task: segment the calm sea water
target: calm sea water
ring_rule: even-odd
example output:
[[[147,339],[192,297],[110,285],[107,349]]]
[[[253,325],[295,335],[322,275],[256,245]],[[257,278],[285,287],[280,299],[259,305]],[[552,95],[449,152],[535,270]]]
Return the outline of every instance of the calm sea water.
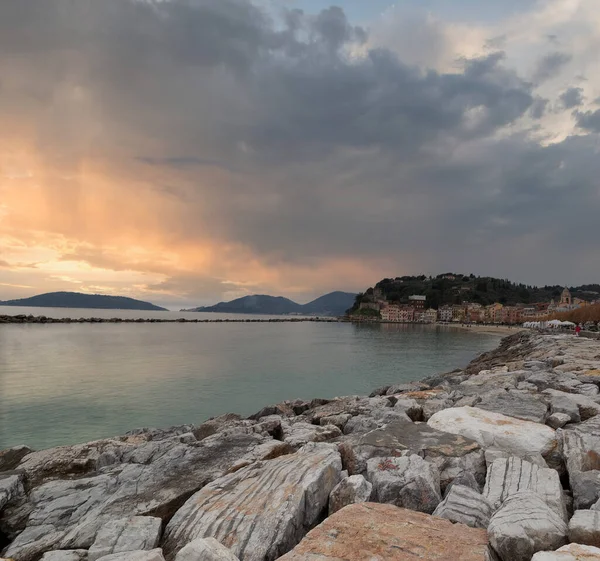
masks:
[[[416,380],[428,375],[461,367],[478,354],[497,345],[499,337],[429,326],[296,323],[222,324],[108,324],[0,325],[0,449],[19,444],[26,444],[37,449],[116,435],[137,427],[149,426],[162,427],[186,423],[199,423],[210,417],[229,412],[249,415],[266,405],[288,399],[367,394],[380,385]],[[161,312],[138,312],[0,308],[0,313],[77,317],[151,317]],[[222,317],[214,314],[194,314],[211,318]]]

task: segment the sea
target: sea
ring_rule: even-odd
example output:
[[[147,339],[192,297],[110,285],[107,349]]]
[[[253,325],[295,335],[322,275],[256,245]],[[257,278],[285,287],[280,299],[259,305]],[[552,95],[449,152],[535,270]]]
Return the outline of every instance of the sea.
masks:
[[[22,444],[38,449],[83,442],[121,434],[138,427],[165,427],[189,423],[198,424],[209,418],[230,412],[248,416],[265,406],[288,399],[364,395],[383,385],[411,381],[464,366],[475,356],[498,345],[500,336],[438,326],[389,324],[307,323],[174,323],[0,324],[0,449]],[[261,316],[203,313],[1,307],[0,314],[28,314],[58,317],[248,319]]]

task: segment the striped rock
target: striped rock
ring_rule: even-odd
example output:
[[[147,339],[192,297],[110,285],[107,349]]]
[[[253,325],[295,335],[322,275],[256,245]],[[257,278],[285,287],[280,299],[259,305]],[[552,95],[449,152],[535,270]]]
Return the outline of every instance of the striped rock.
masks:
[[[538,552],[533,556],[532,561],[600,561],[600,550],[599,548],[578,544],[572,543],[557,550],[558,551]]]
[[[403,561],[487,561],[488,542],[485,530],[471,528],[425,514],[400,508],[387,504],[362,503],[347,506],[330,517],[308,534],[293,551],[283,556],[279,561],[364,561],[368,560]]]
[[[558,473],[554,469],[540,467],[529,462],[516,457],[496,459],[489,467],[483,494],[494,510],[498,509],[507,498],[521,491],[532,491],[539,495],[550,508],[566,521],[567,517],[566,506],[563,497],[563,492]]]
[[[271,561],[293,548],[318,521],[323,510],[327,508],[329,495],[341,478],[341,460],[335,444],[309,443],[294,454],[254,464],[214,481],[192,496],[176,513],[166,528],[164,546],[166,553],[171,556],[194,539],[213,537],[243,561]]]
[[[542,499],[539,495],[529,491],[524,491],[512,495],[505,500],[502,506],[493,516],[488,527],[489,542],[502,561],[530,561],[534,553],[556,549],[567,542],[567,525]]]
[[[600,470],[600,415],[579,424],[570,426],[566,428],[561,432],[563,452],[569,473],[596,470]]]
[[[492,514],[492,509],[488,501],[479,493],[470,488],[459,485],[453,485],[445,499],[438,506],[433,513],[434,516],[447,519],[454,523],[461,523],[474,528],[487,528]]]

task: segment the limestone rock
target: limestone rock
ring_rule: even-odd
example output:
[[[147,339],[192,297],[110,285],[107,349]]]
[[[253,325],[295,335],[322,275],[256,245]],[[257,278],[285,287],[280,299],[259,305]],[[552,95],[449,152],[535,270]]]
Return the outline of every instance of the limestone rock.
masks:
[[[322,426],[315,425],[307,423],[295,423],[295,424],[283,426],[283,433],[284,441],[294,448],[299,448],[309,442],[322,442],[336,438],[342,435],[341,430],[333,424]]]
[[[575,423],[581,422],[581,417],[578,404],[573,399],[560,395],[551,396],[550,408],[552,415],[560,414],[569,416],[570,422]]]
[[[562,428],[568,423],[572,421],[571,416],[565,413],[556,412],[558,413],[554,413],[547,418],[546,423],[549,426],[554,429]]]
[[[0,451],[0,472],[12,470],[16,468],[24,457],[33,452],[33,450],[26,446],[20,445]]]
[[[600,547],[600,512],[595,510],[577,510],[569,522],[568,529],[568,533],[569,541],[575,543],[593,546]]]
[[[446,496],[449,493],[453,486],[458,485],[468,488],[480,494],[481,492],[481,487],[479,483],[475,477],[472,472],[467,471],[459,473],[457,477],[447,486],[444,492]]]
[[[479,493],[470,488],[454,484],[445,498],[438,506],[433,513],[433,515],[452,521],[451,522],[464,524],[473,528],[487,528],[493,511],[488,501]]]
[[[483,493],[494,509],[498,509],[504,502],[509,497],[523,491],[530,491],[536,493],[561,519],[566,520],[567,515],[562,493],[562,488],[558,474],[555,470],[548,468],[543,468],[515,457],[505,459],[497,459],[489,466],[485,485]]]
[[[0,472],[0,512],[9,503],[25,496],[25,492],[23,484],[23,476],[19,474],[4,476]]]
[[[329,514],[331,515],[347,505],[363,502],[368,502],[371,496],[372,490],[372,484],[365,479],[362,475],[353,475],[342,480],[332,491],[329,498]]]
[[[600,561],[600,548],[572,543],[558,549],[557,551],[539,552],[533,556],[532,561]]]
[[[377,457],[397,456],[414,453],[420,455],[433,464],[440,473],[441,483],[443,489],[459,474],[466,471],[473,473],[481,484],[485,479],[485,459],[482,451],[476,441],[457,435],[453,435],[434,429],[423,423],[407,423],[395,421],[384,427],[368,433],[347,438],[340,443],[340,450],[345,466],[351,474],[365,473],[367,460]]]
[[[141,446],[129,453],[130,462],[109,467],[88,477],[50,481],[29,491],[27,504],[16,510],[3,512],[3,531],[20,532],[3,554],[21,561],[32,561],[46,551],[53,549],[86,549],[91,546],[100,527],[108,521],[131,516],[148,515],[169,518],[189,496],[207,483],[225,474],[236,463],[244,460],[253,461],[272,454],[283,444],[258,435],[236,432],[229,434],[219,433],[192,444],[186,444],[175,441],[147,441],[146,437],[140,437]],[[36,472],[51,477],[40,465]],[[61,450],[60,457],[65,458],[68,454]],[[21,465],[29,462],[32,454]],[[59,465],[59,473],[65,473]],[[145,461],[137,464],[135,459]],[[46,457],[51,458],[51,452]]]
[[[341,430],[343,430],[345,425],[352,416],[353,415],[347,414],[337,414],[339,415],[334,415],[327,417],[320,417],[320,425],[323,426],[329,425],[333,425],[337,426]]]
[[[495,461],[499,459],[507,459],[512,457],[516,457],[543,468],[549,467],[548,465],[540,453],[532,453],[528,454],[522,453],[518,455],[504,450],[493,448],[489,448],[485,450],[485,455],[486,465],[489,467]]]
[[[493,447],[510,451],[516,455],[532,453],[539,453],[544,457],[551,454],[557,447],[557,441],[555,431],[547,426],[506,416],[498,413],[490,412],[471,407],[451,408],[437,413],[428,421],[429,426],[442,431],[460,435],[475,440],[484,448]]]
[[[570,473],[581,471],[600,470],[600,415],[579,424],[570,426],[561,432],[563,454],[566,460],[567,468]]]
[[[479,409],[495,412],[519,419],[540,423],[544,422],[546,418],[548,407],[538,396],[530,393],[512,389],[510,390],[499,390],[487,393],[483,395],[477,405]]]
[[[552,399],[557,397],[561,397],[572,402],[577,405],[582,422],[583,421],[590,419],[600,413],[600,404],[596,403],[593,399],[584,395],[560,391],[551,389],[546,389],[543,393],[547,395]]]
[[[94,542],[90,548],[88,556],[89,561],[94,561],[109,554],[141,550],[151,550],[157,547],[161,534],[162,523],[161,518],[137,516],[110,521],[101,527],[97,534]]]
[[[51,551],[46,553],[42,556],[41,561],[86,561],[88,554],[87,550],[59,550],[55,551]]]
[[[442,500],[440,491],[439,474],[432,465],[416,455],[406,457],[372,458],[367,463],[367,478],[373,485],[373,496],[378,502],[393,504],[397,506],[431,514]]]
[[[175,561],[239,561],[237,557],[228,549],[213,538],[196,539],[183,547],[176,556]]]
[[[569,478],[570,484],[573,494],[574,506],[575,510],[591,508],[600,498],[600,470],[592,470],[585,472],[569,472]]]
[[[214,537],[243,561],[262,561],[275,559],[295,546],[310,528],[315,525],[323,511],[327,506],[330,493],[340,480],[341,464],[339,453],[333,444],[310,443],[295,454],[257,463],[213,481],[195,494],[177,511],[167,526],[163,547],[170,556],[188,543],[199,538]]]
[[[337,512],[308,534],[294,550],[282,557],[279,561],[363,561],[367,560],[406,561],[420,560],[425,561],[485,561],[488,547],[485,530],[469,528],[460,524],[454,525],[446,520],[386,504],[362,503],[349,506]]]
[[[529,491],[518,493],[507,498],[500,509],[493,515],[488,528],[488,534],[491,545],[502,561],[530,561],[533,554],[539,551],[553,550],[565,544],[567,540],[567,525],[538,495]]]
[[[137,551],[118,553],[113,554],[102,557],[100,561],[165,561],[161,549],[155,549],[148,551]]]

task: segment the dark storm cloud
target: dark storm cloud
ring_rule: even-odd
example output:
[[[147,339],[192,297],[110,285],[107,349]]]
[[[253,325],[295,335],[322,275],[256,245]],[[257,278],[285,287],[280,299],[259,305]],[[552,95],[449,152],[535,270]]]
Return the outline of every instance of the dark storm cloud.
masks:
[[[411,67],[387,49],[367,49],[365,30],[350,24],[341,8],[331,8],[313,16],[294,9],[277,21],[244,0],[174,0],[167,2],[41,0],[0,3],[0,68],[8,72],[10,88],[0,89],[0,101],[38,119],[36,125],[50,132],[38,141],[76,154],[82,147],[135,162],[146,182],[164,171],[170,193],[185,185],[185,205],[175,221],[164,226],[172,237],[193,241],[209,232],[214,240],[244,244],[267,264],[313,263],[325,259],[386,257],[394,269],[406,254],[434,270],[454,270],[454,264],[508,276],[518,268],[541,281],[559,261],[571,266],[581,250],[598,253],[577,234],[600,209],[595,179],[600,171],[596,162],[597,138],[592,135],[544,147],[524,134],[497,134],[527,115],[540,120],[548,102],[535,94],[533,86],[507,67],[502,51],[464,61],[458,72],[445,73]],[[540,61],[534,76],[537,83],[553,77],[571,58],[565,53],[553,53]],[[75,126],[72,137],[62,134],[65,122],[86,123],[92,114],[102,126],[94,130],[94,144],[83,144]],[[578,113],[579,127],[600,131],[600,117]],[[535,253],[527,254],[521,240],[531,235],[538,239]],[[85,111],[74,113],[73,90],[85,103]],[[580,265],[581,281],[593,270]],[[566,104],[577,99],[571,91]]]
[[[584,103],[585,97],[583,93],[583,89],[578,87],[572,87],[564,91],[560,96],[560,100],[562,104],[565,109],[571,109],[580,106]]]
[[[572,55],[562,52],[553,52],[543,57],[538,61],[537,66],[534,72],[533,77],[534,82],[540,83],[557,76],[563,66],[570,62],[572,59]]]
[[[593,132],[600,133],[600,110],[595,110],[597,111],[575,112],[577,123],[580,128],[588,130]]]

